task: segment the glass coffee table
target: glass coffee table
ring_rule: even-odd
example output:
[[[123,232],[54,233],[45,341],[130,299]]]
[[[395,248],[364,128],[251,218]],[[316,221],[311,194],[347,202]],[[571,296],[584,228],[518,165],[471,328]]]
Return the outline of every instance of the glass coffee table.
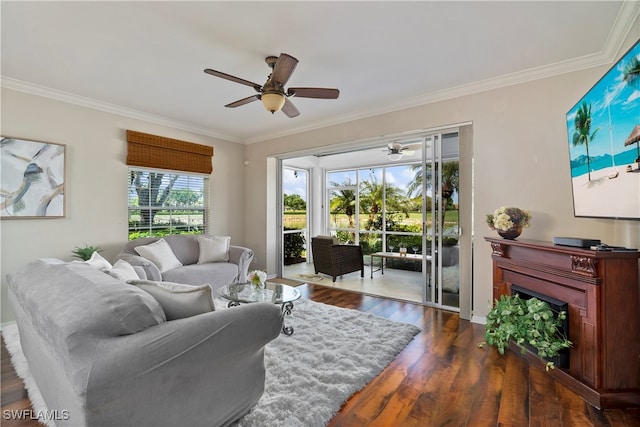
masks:
[[[300,291],[294,287],[283,284],[270,282],[266,282],[266,288],[261,290],[256,290],[252,284],[248,283],[238,283],[225,286],[219,288],[218,293],[222,298],[229,300],[228,307],[238,306],[242,303],[267,302],[271,302],[275,304],[281,305],[281,309],[283,318],[283,325],[282,332],[286,335],[292,335],[294,331],[293,327],[284,325],[284,317],[290,315],[293,309],[293,302],[299,299],[301,295]]]

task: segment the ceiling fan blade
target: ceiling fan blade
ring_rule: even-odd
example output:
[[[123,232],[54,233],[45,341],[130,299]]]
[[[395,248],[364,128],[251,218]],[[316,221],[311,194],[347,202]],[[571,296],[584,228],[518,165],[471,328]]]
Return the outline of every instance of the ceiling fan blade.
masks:
[[[273,71],[271,75],[271,80],[276,82],[283,86],[286,84],[298,63],[297,59],[285,53],[281,53],[276,62]]]
[[[204,72],[208,74],[238,83],[252,87],[259,93],[262,87],[262,86],[256,83],[234,76],[218,71],[211,69],[205,69]]]
[[[245,98],[239,100],[226,105],[225,106],[225,107],[232,108],[238,107],[254,101],[259,99],[259,95],[252,95],[252,96]]]
[[[402,154],[405,154],[410,156],[416,153],[415,152],[414,150],[407,150],[409,149],[405,150],[403,150],[405,149],[401,150]]]
[[[282,112],[288,116],[289,118],[293,118],[298,116],[300,113],[293,103],[288,99],[286,97],[285,102],[285,103],[282,108]]]
[[[306,87],[299,87],[297,88],[289,88],[286,95],[291,96],[307,98],[328,99],[337,99],[339,95],[339,90],[337,89],[324,88]]]

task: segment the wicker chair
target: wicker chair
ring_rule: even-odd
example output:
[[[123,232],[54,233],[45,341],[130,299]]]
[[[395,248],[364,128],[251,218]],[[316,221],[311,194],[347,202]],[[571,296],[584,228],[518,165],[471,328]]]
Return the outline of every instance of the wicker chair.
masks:
[[[332,276],[334,283],[337,276],[357,271],[361,271],[361,277],[364,277],[364,267],[363,254],[361,246],[342,244],[338,244],[337,240],[331,236],[318,236],[312,238],[312,249],[315,271],[316,274],[320,272]]]

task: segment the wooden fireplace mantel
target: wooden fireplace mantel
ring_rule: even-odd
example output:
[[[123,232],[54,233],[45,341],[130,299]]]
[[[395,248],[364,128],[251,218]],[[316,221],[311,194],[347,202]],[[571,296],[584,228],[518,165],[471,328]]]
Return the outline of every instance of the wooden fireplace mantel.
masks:
[[[569,368],[549,370],[549,374],[579,394],[587,401],[598,408],[640,406],[640,297],[639,264],[640,252],[609,252],[555,245],[549,242],[526,240],[511,240],[485,237],[491,245],[493,265],[493,299],[499,299],[500,295],[509,295],[513,284],[568,303],[569,339],[573,344],[569,353]],[[525,356],[530,362],[543,367],[544,363],[533,353],[528,352]]]

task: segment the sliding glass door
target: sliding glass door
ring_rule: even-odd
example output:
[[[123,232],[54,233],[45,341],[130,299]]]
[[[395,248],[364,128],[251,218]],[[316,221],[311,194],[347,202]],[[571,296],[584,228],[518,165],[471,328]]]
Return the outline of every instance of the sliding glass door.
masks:
[[[307,245],[309,233],[309,170],[289,167],[283,167],[282,172],[282,221],[283,225],[282,232],[282,254],[281,265],[286,267],[307,262]]]
[[[459,241],[460,219],[458,130],[426,134],[392,141],[402,147],[400,156],[388,154],[389,140],[362,150],[289,160],[288,163],[302,166],[282,166],[282,195],[281,266],[287,277],[312,281],[314,270],[307,253],[311,235],[332,234],[339,242],[360,245],[363,249],[365,263],[369,271],[362,279],[357,275],[344,275],[344,284],[361,287],[364,291],[399,298],[435,306],[456,309],[460,308],[459,285],[460,246]],[[383,258],[385,263],[384,274],[376,270]],[[400,252],[407,253],[409,257],[400,257]],[[317,196],[314,200],[310,188]],[[390,254],[381,257],[380,252]]]
[[[457,133],[430,135],[424,139],[423,159],[420,179],[416,179],[421,183],[422,193],[424,228],[423,237],[423,269],[425,276],[424,301],[439,306],[454,308],[460,307],[459,292],[459,219],[459,141]]]

